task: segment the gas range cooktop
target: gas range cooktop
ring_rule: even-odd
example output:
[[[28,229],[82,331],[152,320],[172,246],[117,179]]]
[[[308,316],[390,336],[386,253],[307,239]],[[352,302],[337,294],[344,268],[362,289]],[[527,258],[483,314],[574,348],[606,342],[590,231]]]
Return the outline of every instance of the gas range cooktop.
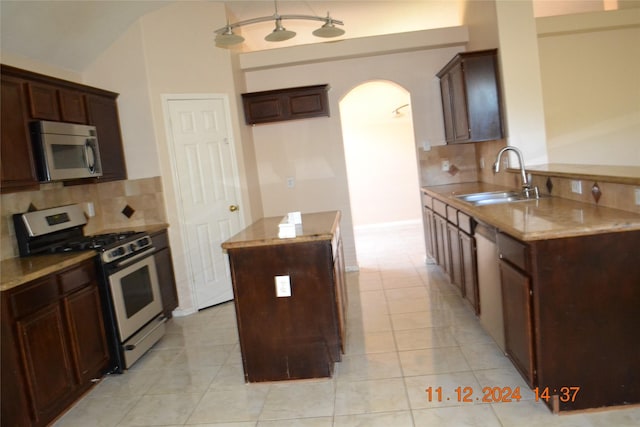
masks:
[[[137,234],[144,235],[144,233],[137,233],[133,231],[127,231],[123,232],[101,234],[90,236],[81,236],[73,237],[68,240],[63,241],[51,246],[47,251],[51,253],[71,252],[89,250],[94,250],[103,251],[107,249],[112,245],[126,240],[130,237]]]
[[[102,262],[111,262],[150,247],[151,241],[147,234],[142,232],[126,231],[84,236],[82,228],[88,223],[80,204],[76,204],[17,214],[13,216],[16,235],[21,256],[71,252],[93,250],[101,254]]]

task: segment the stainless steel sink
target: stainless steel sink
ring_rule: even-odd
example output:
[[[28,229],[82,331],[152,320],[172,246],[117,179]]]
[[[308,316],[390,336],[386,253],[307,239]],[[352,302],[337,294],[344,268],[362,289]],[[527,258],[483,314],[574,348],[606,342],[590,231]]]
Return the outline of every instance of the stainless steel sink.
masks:
[[[480,206],[493,204],[508,203],[520,201],[535,200],[537,199],[534,197],[526,197],[522,192],[516,191],[500,191],[496,192],[485,192],[468,194],[455,196],[460,200],[471,204],[475,206]],[[545,197],[547,196],[540,195],[540,197]]]

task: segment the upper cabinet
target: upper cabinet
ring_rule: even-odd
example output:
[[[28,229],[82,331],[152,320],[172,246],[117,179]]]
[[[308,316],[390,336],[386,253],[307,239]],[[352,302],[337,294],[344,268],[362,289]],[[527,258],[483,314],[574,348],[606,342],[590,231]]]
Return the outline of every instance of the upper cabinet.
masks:
[[[462,143],[494,140],[503,138],[502,110],[498,72],[497,49],[458,53],[437,75],[440,79],[444,121],[446,143]]]
[[[39,188],[29,131],[29,122],[36,120],[47,120],[96,125],[103,171],[103,177],[66,182],[70,184],[122,180],[127,178],[117,104],[118,94],[112,92],[67,81],[8,66],[2,64],[0,76],[2,85],[1,102],[1,173],[0,188],[3,193],[26,190],[35,190]]]
[[[58,121],[87,124],[87,117],[84,100],[84,95],[81,91],[63,89],[52,85],[42,84],[34,82],[28,82],[26,85],[30,110],[30,115],[32,119]]]
[[[39,185],[35,169],[28,128],[28,115],[23,92],[24,80],[5,75],[3,71],[1,78],[1,92],[0,97],[1,103],[0,112],[1,119],[0,129],[1,133],[0,178],[2,192],[37,189]]]
[[[324,116],[329,116],[328,95],[329,86],[326,84],[313,86],[299,87],[242,94],[246,123],[252,124],[266,123]]]

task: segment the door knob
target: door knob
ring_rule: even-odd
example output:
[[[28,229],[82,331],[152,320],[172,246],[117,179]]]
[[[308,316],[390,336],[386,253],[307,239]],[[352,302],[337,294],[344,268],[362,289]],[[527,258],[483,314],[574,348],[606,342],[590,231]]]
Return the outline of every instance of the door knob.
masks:
[[[239,206],[237,205],[230,205],[229,207],[229,211],[234,212],[239,210]]]

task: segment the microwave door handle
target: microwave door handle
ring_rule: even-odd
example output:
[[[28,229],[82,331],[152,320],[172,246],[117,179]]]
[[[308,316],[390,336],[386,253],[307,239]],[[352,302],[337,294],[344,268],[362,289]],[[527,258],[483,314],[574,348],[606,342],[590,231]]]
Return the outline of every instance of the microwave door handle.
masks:
[[[85,163],[92,174],[95,173],[95,163],[96,155],[94,146],[91,144],[91,140],[87,139],[85,142]]]

